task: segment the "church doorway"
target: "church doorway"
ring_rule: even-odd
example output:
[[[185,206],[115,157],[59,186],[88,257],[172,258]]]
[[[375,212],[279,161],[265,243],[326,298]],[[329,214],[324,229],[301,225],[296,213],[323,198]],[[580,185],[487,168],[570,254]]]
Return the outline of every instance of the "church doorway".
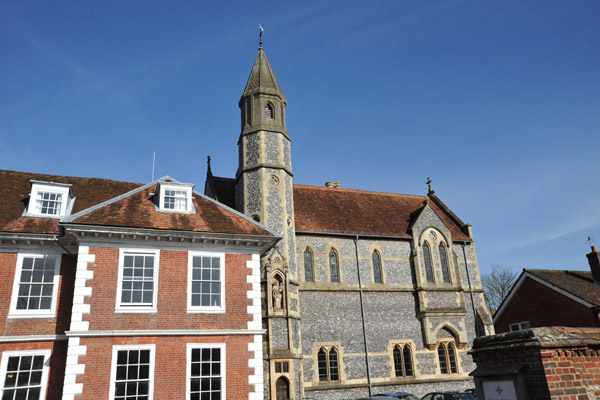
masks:
[[[276,400],[289,400],[289,381],[284,377],[280,377],[276,382]]]

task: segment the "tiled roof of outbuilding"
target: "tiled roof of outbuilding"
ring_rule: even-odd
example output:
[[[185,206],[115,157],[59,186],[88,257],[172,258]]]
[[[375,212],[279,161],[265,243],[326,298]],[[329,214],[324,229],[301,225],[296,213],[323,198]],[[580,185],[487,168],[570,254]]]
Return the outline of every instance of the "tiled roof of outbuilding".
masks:
[[[5,191],[4,196],[0,198],[0,232],[48,234],[57,234],[59,220],[54,218],[32,217],[23,217],[31,187],[30,180],[71,184],[75,200],[71,216],[66,218],[69,223],[93,225],[174,230],[219,233],[261,235],[272,236],[272,233],[262,228],[249,219],[199,194],[192,195],[196,214],[185,214],[156,211],[151,193],[156,193],[158,183],[144,188],[141,184],[94,178],[82,178],[0,170],[0,185]]]
[[[524,272],[532,275],[547,282],[552,285],[581,299],[595,305],[600,305],[600,285],[593,280],[591,271],[559,270],[529,269],[524,269]]]

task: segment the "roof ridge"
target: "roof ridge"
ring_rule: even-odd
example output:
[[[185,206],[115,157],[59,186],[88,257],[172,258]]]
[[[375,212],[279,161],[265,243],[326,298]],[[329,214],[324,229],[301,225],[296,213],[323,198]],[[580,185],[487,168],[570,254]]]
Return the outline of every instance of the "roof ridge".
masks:
[[[113,182],[124,183],[143,185],[142,183],[138,182],[129,181],[125,181],[107,178],[95,177],[87,177],[67,175],[61,175],[45,173],[30,172],[24,171],[12,170],[0,169],[0,173],[8,172],[9,173],[15,173],[27,175],[48,176],[70,179],[94,179]]]
[[[337,192],[335,191],[355,192],[373,194],[381,195],[398,196],[412,197],[419,198],[424,198],[428,197],[425,195],[419,195],[400,193],[386,192],[382,192],[369,190],[346,188],[332,188],[328,187],[311,185],[297,184],[293,184],[293,187],[307,188],[328,191]]]

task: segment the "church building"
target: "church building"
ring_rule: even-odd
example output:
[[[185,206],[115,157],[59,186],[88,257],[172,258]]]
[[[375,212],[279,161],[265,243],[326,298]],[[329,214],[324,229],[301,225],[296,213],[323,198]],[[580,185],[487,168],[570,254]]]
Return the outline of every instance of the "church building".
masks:
[[[261,275],[263,327],[266,331],[263,347],[265,399],[333,399],[359,397],[374,393],[404,391],[419,395],[438,390],[459,390],[475,387],[469,373],[475,368],[469,352],[475,336],[494,334],[491,316],[485,304],[471,227],[451,211],[430,188],[426,195],[409,195],[346,189],[337,182],[328,182],[324,187],[293,184],[291,135],[287,131],[285,114],[286,100],[267,59],[262,43],[239,103],[241,111],[241,131],[238,141],[239,163],[234,179],[214,176],[209,162],[204,194],[233,208],[281,235],[282,239],[261,258]]]

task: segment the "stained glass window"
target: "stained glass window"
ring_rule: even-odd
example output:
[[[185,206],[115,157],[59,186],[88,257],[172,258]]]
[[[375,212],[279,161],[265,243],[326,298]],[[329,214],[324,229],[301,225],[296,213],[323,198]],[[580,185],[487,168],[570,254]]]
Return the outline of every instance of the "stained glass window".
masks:
[[[439,250],[441,266],[442,270],[443,280],[446,284],[451,282],[450,278],[450,274],[447,256],[447,253],[446,248],[443,243],[439,243]]]
[[[330,278],[331,282],[338,282],[340,281],[339,276],[339,269],[338,256],[336,251],[332,248],[329,253],[330,274]]]
[[[375,250],[372,254],[373,271],[374,281],[376,283],[382,283],[383,281],[381,263],[381,258],[379,252]]]
[[[424,262],[425,264],[425,269],[427,282],[432,283],[434,283],[434,277],[431,257],[431,253],[430,248],[428,242],[424,242],[422,246]]]
[[[305,277],[305,281],[310,282],[314,282],[313,261],[312,251],[307,247],[304,252],[304,265]]]

